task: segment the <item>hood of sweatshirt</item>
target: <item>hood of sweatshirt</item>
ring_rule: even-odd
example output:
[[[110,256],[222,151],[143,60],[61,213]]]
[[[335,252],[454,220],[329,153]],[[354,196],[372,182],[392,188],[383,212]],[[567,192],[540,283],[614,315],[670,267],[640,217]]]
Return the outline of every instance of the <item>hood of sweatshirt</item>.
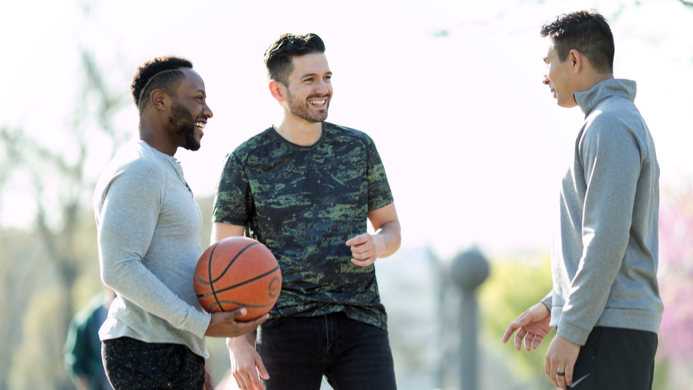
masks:
[[[614,96],[626,98],[632,101],[634,101],[636,94],[636,82],[631,80],[621,79],[609,79],[599,83],[587,91],[575,93],[574,98],[585,115],[586,116],[601,102],[606,99]]]

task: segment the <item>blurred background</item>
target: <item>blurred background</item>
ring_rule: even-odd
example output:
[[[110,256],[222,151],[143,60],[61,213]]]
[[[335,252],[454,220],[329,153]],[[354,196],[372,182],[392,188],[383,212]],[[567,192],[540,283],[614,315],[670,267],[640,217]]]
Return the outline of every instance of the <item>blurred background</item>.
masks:
[[[328,120],[364,131],[375,140],[385,165],[403,228],[403,247],[395,256],[377,261],[377,271],[382,298],[387,308],[399,387],[405,390],[451,389],[457,386],[459,295],[446,278],[451,259],[463,249],[478,248],[491,262],[490,278],[477,290],[480,314],[480,389],[551,389],[542,369],[548,339],[538,351],[520,352],[500,341],[507,324],[550,291],[549,249],[559,193],[559,178],[565,169],[583,113],[559,108],[542,80],[547,42],[539,37],[539,27],[561,13],[594,7],[608,17],[616,42],[615,76],[638,81],[637,103],[655,139],[661,171],[660,252],[660,287],[665,306],[656,371],[655,389],[689,389],[693,374],[693,155],[693,3],[682,0],[620,0],[376,1],[293,2],[82,0],[20,2],[7,0],[0,3],[0,74],[4,75],[0,97],[0,389],[75,389],[64,367],[63,351],[70,319],[101,290],[91,197],[96,179],[117,148],[137,135],[138,115],[128,90],[136,66],[155,56],[174,54],[188,57],[204,80],[213,113],[199,152],[177,152],[206,222],[201,235],[202,248],[208,247],[213,193],[226,155],[247,138],[281,121],[281,111],[269,94],[262,58],[265,49],[281,34],[315,32],[325,40],[335,93]],[[223,341],[209,341],[213,378],[220,381],[230,364]]]

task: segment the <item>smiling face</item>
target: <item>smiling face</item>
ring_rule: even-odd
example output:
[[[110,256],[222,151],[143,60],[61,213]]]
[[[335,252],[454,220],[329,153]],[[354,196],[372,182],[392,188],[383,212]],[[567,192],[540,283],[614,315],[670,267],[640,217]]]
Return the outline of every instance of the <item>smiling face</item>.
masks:
[[[315,53],[292,58],[293,70],[288,79],[290,84],[285,90],[285,101],[286,107],[290,114],[311,123],[323,122],[328,117],[328,110],[333,91],[331,83],[332,72],[330,71],[326,56],[322,53]]]
[[[553,43],[549,38],[549,46],[546,57],[543,58],[546,65],[546,72],[542,80],[543,84],[549,86],[550,90],[557,102],[558,106],[569,108],[577,106],[573,95],[576,91],[575,84],[576,82],[574,68],[574,63],[571,52],[565,60],[561,61],[557,52],[554,47]]]
[[[190,150],[195,151],[199,149],[201,140],[204,134],[204,129],[208,119],[214,115],[206,102],[206,95],[204,83],[201,77],[192,69],[185,68],[180,70],[187,76],[181,82],[177,92],[177,96],[172,97],[173,101],[168,121],[171,130],[177,146]]]

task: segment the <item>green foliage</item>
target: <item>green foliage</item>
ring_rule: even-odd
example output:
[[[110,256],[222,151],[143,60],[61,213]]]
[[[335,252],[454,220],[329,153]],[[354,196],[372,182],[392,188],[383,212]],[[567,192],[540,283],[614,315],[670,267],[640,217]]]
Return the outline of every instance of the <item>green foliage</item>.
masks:
[[[24,337],[10,369],[10,387],[15,390],[32,389],[60,389],[62,385],[69,382],[62,365],[62,359],[56,357],[62,357],[62,350],[67,327],[53,320],[55,318],[60,318],[66,307],[64,298],[66,293],[61,286],[56,285],[34,295],[29,302],[30,311],[28,310],[22,322],[22,328]]]
[[[479,305],[481,318],[480,335],[484,343],[498,345],[499,354],[503,355],[518,380],[524,382],[532,381],[550,384],[544,373],[544,362],[547,348],[553,337],[554,332],[547,336],[538,349],[530,352],[515,350],[512,338],[507,344],[502,345],[502,338],[509,324],[531,306],[537,303],[551,291],[552,284],[549,254],[541,254],[536,261],[520,261],[513,259],[504,259],[492,262],[490,278],[479,288]]]

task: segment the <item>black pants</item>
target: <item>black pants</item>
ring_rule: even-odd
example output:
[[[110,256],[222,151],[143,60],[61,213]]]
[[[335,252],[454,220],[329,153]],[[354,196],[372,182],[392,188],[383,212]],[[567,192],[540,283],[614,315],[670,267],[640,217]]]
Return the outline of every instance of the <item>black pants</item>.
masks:
[[[319,390],[323,374],[334,390],[396,390],[393,361],[387,331],[346,317],[343,312],[316,317],[283,317],[266,321],[258,328],[257,349],[270,376],[270,380],[264,381],[267,390]]]
[[[186,345],[162,343],[148,343],[126,337],[102,341],[102,356],[106,373],[110,382],[115,390],[133,390],[156,389],[167,390],[171,389],[202,390],[204,386],[205,376],[204,357],[194,354]]]
[[[594,327],[585,344],[581,349],[574,367],[573,384],[569,389],[582,390],[652,390],[654,370],[654,360],[659,339],[655,333],[628,329],[605,327]]]

